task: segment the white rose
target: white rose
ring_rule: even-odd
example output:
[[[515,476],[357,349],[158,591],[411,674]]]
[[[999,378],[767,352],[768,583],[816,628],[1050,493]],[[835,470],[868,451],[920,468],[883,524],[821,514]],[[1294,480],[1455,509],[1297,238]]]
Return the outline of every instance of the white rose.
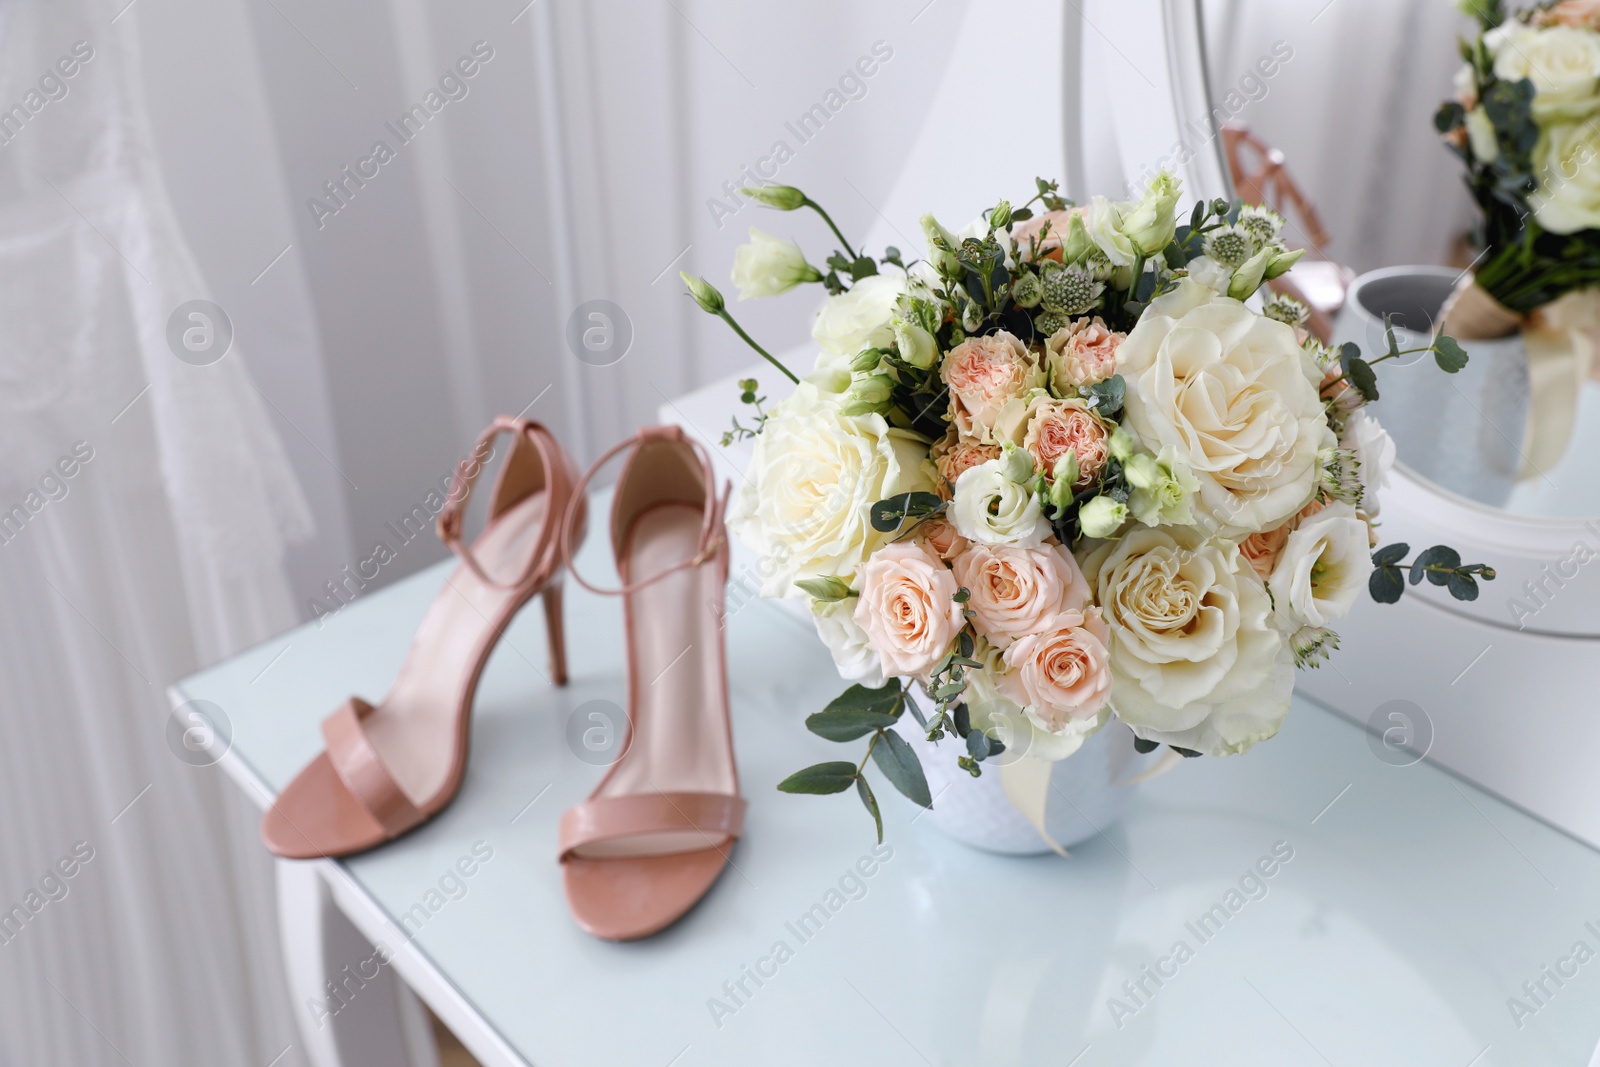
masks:
[[[1317,391],[1323,373],[1300,346],[1293,327],[1267,318],[1193,280],[1183,279],[1174,291],[1153,301],[1117,353],[1118,368],[1127,383],[1126,425],[1155,452],[1171,447],[1198,480],[1197,518],[1228,536],[1273,528],[1303,508],[1312,499],[1319,470],[1318,452],[1336,445]]]
[[[741,489],[729,522],[736,534],[761,556],[762,595],[788,596],[794,578],[832,576],[850,579],[863,559],[890,538],[871,529],[869,508],[876,501],[908,491],[932,491],[932,486],[922,469],[927,446],[917,435],[891,428],[880,415],[843,416],[837,404],[809,382],[802,382],[792,395],[774,408],[757,440],[745,484]]]
[[[881,687],[885,681],[880,657],[872,648],[866,633],[853,618],[856,601],[855,597],[833,602],[812,601],[811,608],[816,630],[831,654],[839,674],[843,679],[873,688]]]
[[[1566,234],[1600,226],[1600,127],[1594,120],[1551,124],[1543,129],[1534,149],[1533,162],[1539,188],[1530,198],[1536,219],[1542,227],[1553,233]]]
[[[863,349],[889,346],[894,340],[892,321],[900,297],[907,291],[907,280],[904,272],[890,265],[881,265],[881,273],[862,278],[848,291],[828,298],[813,326],[813,337],[826,355],[851,360]]]
[[[1393,440],[1377,419],[1362,409],[1349,415],[1339,447],[1354,452],[1358,463],[1358,474],[1363,486],[1361,510],[1366,516],[1375,518],[1380,514],[1380,491],[1387,487],[1389,476],[1396,458],[1396,447]]]
[[[1012,480],[1005,472],[1005,459],[990,460],[966,470],[956,482],[951,507],[951,517],[959,533],[970,541],[992,545],[1013,545],[1029,548],[1039,545],[1051,530],[1029,487]]]
[[[821,280],[821,273],[807,263],[802,250],[793,241],[777,238],[751,226],[749,233],[751,240],[735,250],[731,279],[743,300],[781,294],[800,284]]]
[[[1288,710],[1294,678],[1290,645],[1271,623],[1272,605],[1265,587],[1232,541],[1208,539],[1194,527],[1137,527],[1118,541],[1099,546],[1083,565],[1111,632],[1110,661],[1113,678],[1112,703],[1117,715],[1141,738],[1214,755],[1241,752],[1276,733]]]
[[[1346,616],[1366,584],[1372,570],[1368,527],[1350,504],[1334,502],[1305,520],[1290,534],[1267,582],[1273,597],[1278,625],[1289,634],[1305,626],[1319,628]]]
[[[1557,25],[1545,28],[1519,26],[1507,33],[1497,47],[1493,70],[1499,78],[1510,81],[1530,78],[1536,88],[1531,110],[1535,119],[1541,126],[1553,119],[1578,119],[1593,113],[1600,104],[1597,86],[1600,81],[1600,36],[1589,30]]]

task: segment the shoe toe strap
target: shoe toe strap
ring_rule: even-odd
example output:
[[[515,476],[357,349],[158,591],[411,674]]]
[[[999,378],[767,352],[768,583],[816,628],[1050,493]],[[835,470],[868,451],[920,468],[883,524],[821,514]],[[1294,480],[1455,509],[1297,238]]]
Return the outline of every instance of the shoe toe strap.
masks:
[[[677,792],[659,792],[592,798],[563,813],[560,828],[560,858],[563,863],[585,846],[627,838],[666,834],[696,834],[704,841],[700,848],[715,848],[740,834],[747,804],[743,797],[717,793]]]
[[[358,697],[353,697],[324,720],[321,727],[329,760],[345,787],[392,837],[423,822],[423,816],[392,776],[366,733],[362,720],[373,712],[372,706]]]

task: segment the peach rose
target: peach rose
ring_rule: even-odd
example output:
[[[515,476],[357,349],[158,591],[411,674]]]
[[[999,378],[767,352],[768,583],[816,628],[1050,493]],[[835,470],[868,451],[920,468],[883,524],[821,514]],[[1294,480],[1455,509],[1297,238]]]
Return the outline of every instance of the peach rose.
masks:
[[[1081,611],[1070,611],[1054,617],[1043,631],[1020,638],[1006,650],[1003,657],[1007,670],[996,680],[1004,695],[1014,702],[1026,706],[1042,727],[1054,733],[1071,723],[1096,717],[1109,699],[1112,681],[1109,659],[1109,628],[1096,607]]]
[[[1302,522],[1327,507],[1324,501],[1314,499],[1290,521],[1275,529],[1253,533],[1239,544],[1240,553],[1263,580],[1267,579],[1274,569],[1289,536]]]
[[[1091,385],[1109,378],[1116,373],[1116,352],[1127,335],[1110,331],[1102,319],[1097,316],[1091,319],[1080,320],[1052,334],[1046,341],[1046,359],[1051,386],[1058,395],[1073,395],[1077,387]]]
[[[1021,397],[1042,381],[1042,374],[1033,356],[1019,339],[1009,333],[1002,331],[987,336],[967,338],[947,355],[941,371],[942,379],[950,390],[950,417],[961,436],[992,444],[994,421],[1007,401]]]
[[[1253,533],[1238,544],[1240,553],[1263,580],[1269,577],[1274,568],[1293,525],[1292,522],[1271,530]]]
[[[1046,544],[1031,548],[974,544],[954,559],[952,566],[955,580],[970,593],[967,605],[974,613],[977,630],[997,648],[1004,649],[1018,639],[1042,631],[1050,619],[1065,612],[1081,610],[1090,603],[1090,590],[1072,555],[1058,544]]]
[[[965,551],[970,543],[960,535],[952,523],[942,518],[933,518],[923,522],[917,527],[916,536],[928,550],[942,560],[949,562]]]
[[[1076,454],[1079,473],[1075,486],[1082,489],[1093,482],[1109,458],[1109,434],[1104,423],[1080,400],[1046,400],[1037,403],[1027,423],[1022,446],[1033,458],[1037,469],[1052,481],[1055,464],[1069,451]]]
[[[937,476],[934,480],[936,492],[945,499],[949,499],[956,481],[964,472],[1002,454],[998,444],[984,444],[962,439],[953,430],[932,447],[930,454]]]
[[[1534,20],[1537,25],[1561,25],[1578,29],[1591,28],[1600,28],[1600,0],[1562,0],[1552,7],[1536,15]]]
[[[949,649],[965,622],[961,606],[953,600],[959,589],[949,567],[915,542],[896,542],[879,549],[858,568],[857,581],[860,593],[853,617],[881,661],[884,675],[925,677]]]

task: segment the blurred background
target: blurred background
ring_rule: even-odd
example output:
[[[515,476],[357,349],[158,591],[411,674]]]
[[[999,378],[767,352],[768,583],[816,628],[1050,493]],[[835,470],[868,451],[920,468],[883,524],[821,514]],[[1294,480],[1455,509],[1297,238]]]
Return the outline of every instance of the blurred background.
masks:
[[[733,249],[756,224],[821,256],[824,235],[811,218],[774,215],[736,193],[741,184],[793,183],[827,207],[846,234],[920,253],[915,217],[897,207],[913,144],[935,129],[940,152],[916,156],[921,190],[961,190],[1008,155],[1049,176],[1061,154],[1059,45],[962,0],[750,4],[723,0],[0,0],[0,590],[0,909],[22,902],[80,841],[94,855],[15,937],[0,926],[0,1062],[296,1065],[273,928],[271,868],[255,839],[255,813],[210,771],[194,774],[165,724],[167,682],[443,558],[428,501],[493,414],[521,414],[548,423],[585,462],[683,393],[751,366],[751,353],[682,295],[680,269],[724,286]],[[1461,20],[1449,0],[1205,0],[1213,104],[1282,156],[1328,230],[1328,253],[1352,268],[1456,260],[1471,206],[1430,118],[1449,90]],[[953,66],[992,65],[994,100],[1012,134],[997,144],[980,128],[939,130],[939,90]],[[814,305],[794,298],[738,307],[741,322],[775,351],[805,342]],[[949,195],[920,203],[956,226],[988,205]],[[598,308],[617,339],[599,355],[577,341]],[[1006,5],[1059,26],[1052,3]]]

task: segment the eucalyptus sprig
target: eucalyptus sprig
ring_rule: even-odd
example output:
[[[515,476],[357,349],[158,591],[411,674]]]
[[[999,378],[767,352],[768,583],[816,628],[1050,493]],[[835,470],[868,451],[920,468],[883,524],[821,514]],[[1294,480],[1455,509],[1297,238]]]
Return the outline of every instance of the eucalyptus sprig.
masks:
[[[768,415],[763,406],[767,398],[758,394],[759,383],[757,379],[740,379],[738,385],[741,391],[740,399],[741,403],[751,406],[755,412],[753,425],[748,427],[741,424],[737,415],[732,417],[732,429],[722,435],[721,444],[725,448],[737,441],[751,439],[759,435],[763,428]]]
[[[1369,580],[1369,592],[1375,602],[1396,603],[1404,593],[1407,574],[1411,585],[1418,585],[1425,577],[1431,584],[1444,586],[1456,600],[1474,601],[1479,595],[1477,580],[1492,581],[1496,576],[1495,569],[1485,564],[1463,565],[1458,552],[1449,546],[1437,545],[1423,551],[1409,564],[1403,561],[1410,551],[1409,544],[1396,542],[1381,547],[1371,555],[1374,569]]]
[[[1469,356],[1454,338],[1444,335],[1437,336],[1429,345],[1400,349],[1394,329],[1391,315],[1383,316],[1387,346],[1386,354],[1371,360],[1361,358],[1359,346],[1352,342],[1346,342],[1339,347],[1339,360],[1342,377],[1336,380],[1348,383],[1368,402],[1379,400],[1377,380],[1373,367],[1386,361],[1410,354],[1431,352],[1438,367],[1446,373],[1455,374],[1465,367]]]

